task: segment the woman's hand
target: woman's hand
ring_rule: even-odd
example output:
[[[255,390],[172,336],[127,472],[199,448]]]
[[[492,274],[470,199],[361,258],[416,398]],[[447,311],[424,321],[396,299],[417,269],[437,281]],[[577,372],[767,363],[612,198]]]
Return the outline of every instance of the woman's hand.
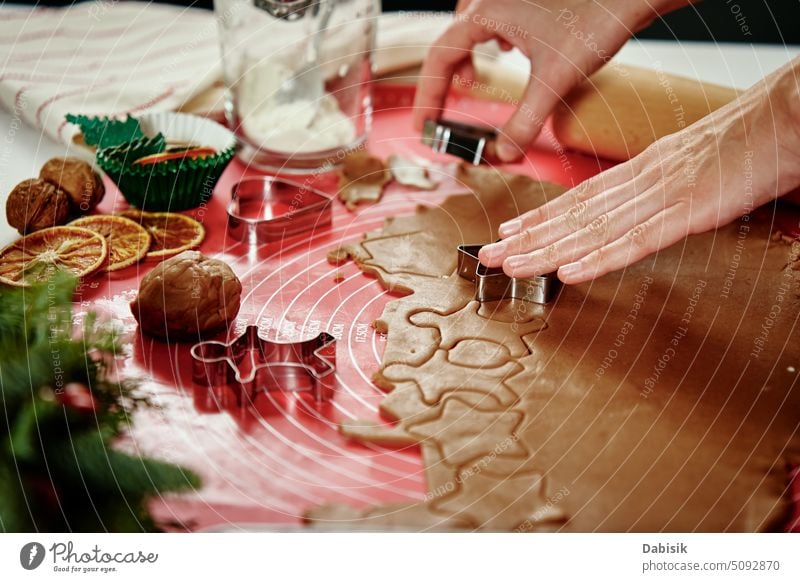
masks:
[[[635,32],[657,16],[689,2],[684,0],[538,0],[461,0],[453,23],[431,48],[421,72],[415,107],[415,122],[419,129],[426,118],[439,118],[454,74],[464,70],[466,79],[470,79],[471,51],[476,44],[494,39],[504,48],[516,47],[531,60],[531,75],[528,85],[515,113],[501,130],[497,143],[497,155],[503,161],[512,161],[520,157],[535,138],[552,109],[571,89],[609,60]]]
[[[587,281],[635,262],[692,234],[706,231],[724,225],[800,185],[800,58],[750,88],[738,99],[682,131],[659,140],[637,157],[594,177],[556,199],[501,226],[499,235],[505,240],[482,248],[480,255],[481,262],[490,267],[502,266],[506,274],[513,277],[528,277],[556,271],[563,282],[573,284]]]

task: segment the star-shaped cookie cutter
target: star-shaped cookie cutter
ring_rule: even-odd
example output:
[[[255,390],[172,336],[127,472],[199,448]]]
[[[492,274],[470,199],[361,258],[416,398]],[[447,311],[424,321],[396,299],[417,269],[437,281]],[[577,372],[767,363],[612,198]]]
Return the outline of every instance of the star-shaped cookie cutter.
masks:
[[[557,294],[560,286],[559,281],[554,273],[528,278],[512,278],[507,276],[501,268],[489,268],[480,263],[478,254],[484,244],[467,244],[457,246],[458,256],[458,275],[475,283],[475,299],[481,303],[506,299],[514,299],[527,301],[539,304],[549,303]]]
[[[260,335],[259,328],[253,325],[246,328],[243,334],[231,342],[205,341],[194,345],[191,350],[193,361],[193,379],[195,383],[209,387],[230,386],[240,391],[240,404],[247,398],[251,401],[260,391],[310,392],[318,403],[332,399],[336,387],[335,362],[335,348],[336,340],[332,335],[323,332],[314,338],[295,342],[282,342],[263,339]]]

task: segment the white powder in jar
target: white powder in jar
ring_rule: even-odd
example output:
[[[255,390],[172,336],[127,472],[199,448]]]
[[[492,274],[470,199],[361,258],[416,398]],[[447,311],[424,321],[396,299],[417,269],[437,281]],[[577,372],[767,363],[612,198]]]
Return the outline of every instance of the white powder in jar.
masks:
[[[283,65],[274,63],[261,63],[246,71],[238,87],[237,97],[241,125],[249,141],[265,149],[287,153],[308,153],[350,145],[356,139],[356,128],[352,120],[342,112],[334,96],[326,92],[319,101],[302,99],[289,103],[278,103],[275,98],[285,80],[290,78],[293,72]]]

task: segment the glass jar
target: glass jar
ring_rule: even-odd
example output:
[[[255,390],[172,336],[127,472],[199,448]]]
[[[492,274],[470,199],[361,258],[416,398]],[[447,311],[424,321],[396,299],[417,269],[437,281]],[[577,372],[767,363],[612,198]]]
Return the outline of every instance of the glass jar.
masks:
[[[238,156],[246,164],[277,173],[309,173],[338,165],[349,151],[365,143],[371,122],[372,55],[380,7],[378,0],[215,0],[214,5],[220,31],[226,92],[226,117],[239,142]]]

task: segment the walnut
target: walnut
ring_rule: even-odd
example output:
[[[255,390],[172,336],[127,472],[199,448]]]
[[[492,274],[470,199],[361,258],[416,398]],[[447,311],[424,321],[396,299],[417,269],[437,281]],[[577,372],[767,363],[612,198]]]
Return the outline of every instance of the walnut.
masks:
[[[241,283],[228,265],[222,261],[208,258],[198,251],[186,251],[161,263],[142,279],[137,297],[131,304],[131,309],[143,333],[161,338],[177,340],[197,339],[203,335],[226,327],[238,314],[242,289]]]
[[[9,224],[23,234],[46,228],[65,224],[69,216],[69,198],[66,193],[55,186],[41,179],[29,179],[18,184],[10,193],[6,202],[6,210],[7,220]]]
[[[66,157],[64,158],[53,158],[43,165],[40,172],[40,178],[57,186],[67,193],[76,211],[84,214],[94,209],[104,197],[105,189],[101,177],[93,170],[91,165],[84,161],[77,158]]]

